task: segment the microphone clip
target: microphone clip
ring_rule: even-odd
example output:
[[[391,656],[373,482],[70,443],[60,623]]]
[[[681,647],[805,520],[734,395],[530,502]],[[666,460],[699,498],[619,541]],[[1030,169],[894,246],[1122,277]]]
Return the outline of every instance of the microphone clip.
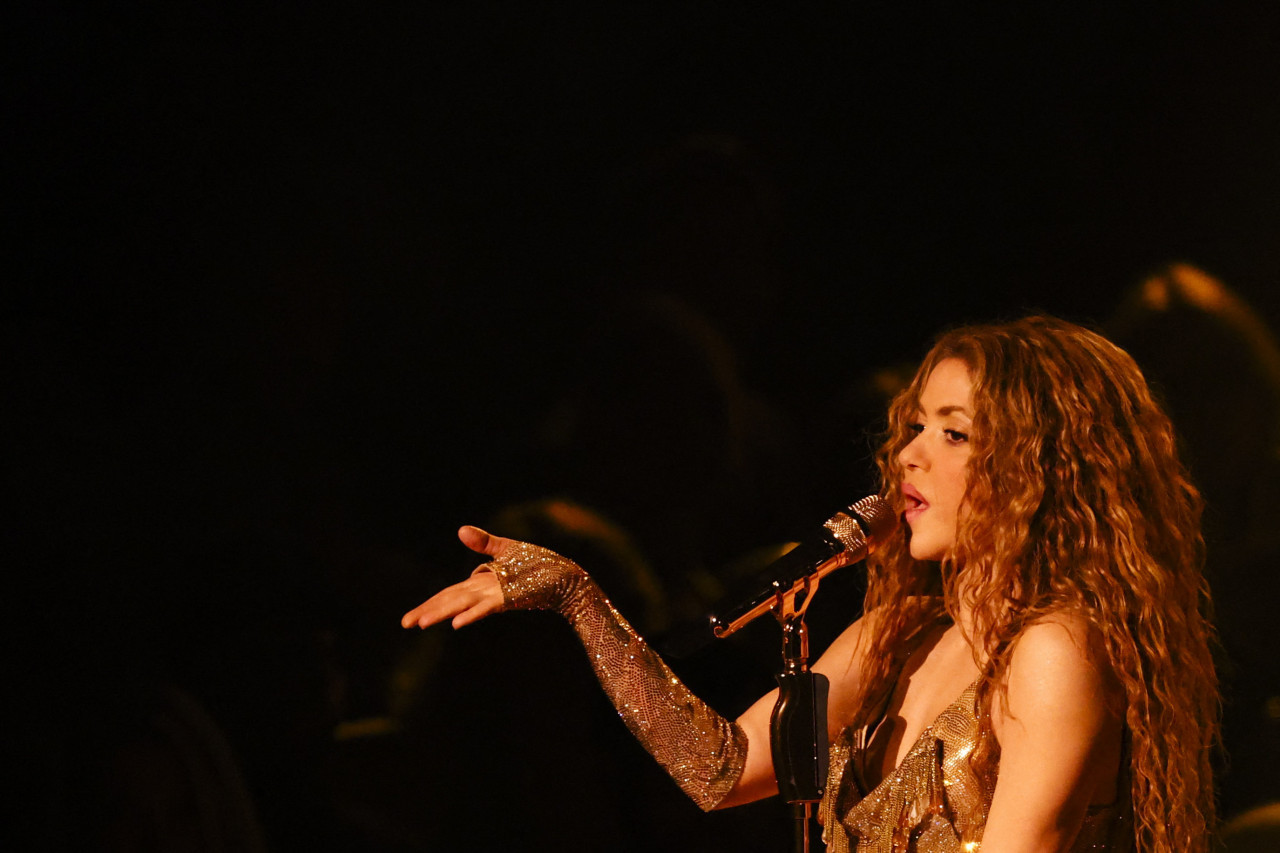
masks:
[[[766,612],[774,611],[781,622],[788,613],[802,616],[821,579],[835,570],[860,561],[870,554],[896,528],[897,520],[888,504],[878,496],[872,495],[857,501],[825,522],[822,536],[798,546],[777,561],[771,568],[774,578],[767,587],[723,617],[714,614],[710,620],[714,636],[721,639],[728,637]]]

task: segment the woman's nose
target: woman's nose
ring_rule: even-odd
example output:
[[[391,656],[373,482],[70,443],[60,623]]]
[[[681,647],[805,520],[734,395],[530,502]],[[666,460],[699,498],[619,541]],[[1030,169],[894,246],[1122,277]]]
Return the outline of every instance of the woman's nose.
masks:
[[[925,466],[927,459],[927,455],[924,451],[922,439],[924,433],[917,433],[906,446],[901,449],[898,455],[898,460],[901,465],[907,468],[920,468]]]

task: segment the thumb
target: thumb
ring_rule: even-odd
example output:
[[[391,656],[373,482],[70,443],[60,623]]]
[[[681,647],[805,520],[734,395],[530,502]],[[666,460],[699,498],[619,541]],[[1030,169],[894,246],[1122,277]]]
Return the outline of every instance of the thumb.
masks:
[[[460,528],[458,532],[458,536],[462,543],[472,551],[492,557],[498,557],[505,549],[509,541],[505,538],[494,536],[479,528],[474,526],[467,525]]]

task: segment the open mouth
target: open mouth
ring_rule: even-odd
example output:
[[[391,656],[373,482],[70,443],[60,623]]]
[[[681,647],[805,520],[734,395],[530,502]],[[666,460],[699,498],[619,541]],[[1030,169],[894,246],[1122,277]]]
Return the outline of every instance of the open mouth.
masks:
[[[905,484],[902,491],[904,502],[904,514],[909,521],[928,508],[928,504],[914,487]]]

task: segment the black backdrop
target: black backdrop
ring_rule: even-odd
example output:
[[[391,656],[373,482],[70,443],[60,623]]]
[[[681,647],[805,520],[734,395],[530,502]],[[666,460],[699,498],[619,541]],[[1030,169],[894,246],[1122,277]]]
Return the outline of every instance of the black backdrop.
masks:
[[[329,782],[330,746],[317,746],[333,722],[386,715],[390,675],[412,646],[395,625],[401,612],[472,565],[452,540],[454,528],[516,502],[556,494],[602,508],[622,523],[678,589],[719,573],[739,554],[794,536],[832,507],[870,490],[866,435],[876,424],[872,373],[917,358],[943,325],[1042,310],[1101,325],[1144,274],[1175,259],[1193,262],[1229,283],[1274,327],[1280,320],[1280,164],[1275,14],[1264,5],[1179,12],[1037,4],[1016,12],[856,3],[748,10],[733,4],[423,4],[407,9],[335,4],[124,3],[88,10],[33,4],[8,12],[6,305],[13,384],[9,400],[16,659],[41,750],[128,683],[172,683],[195,695],[231,740],[273,847],[295,847],[319,827],[351,845],[417,846],[392,818],[351,818],[358,794]],[[458,807],[465,820],[507,834],[516,818]],[[758,466],[709,459],[730,436]],[[522,796],[517,776],[499,792],[487,776],[482,799]],[[44,768],[34,789],[56,788],[60,770]],[[460,679],[488,681],[483,655]],[[309,690],[331,698],[323,712],[305,705]],[[741,697],[704,675],[730,706]]]

